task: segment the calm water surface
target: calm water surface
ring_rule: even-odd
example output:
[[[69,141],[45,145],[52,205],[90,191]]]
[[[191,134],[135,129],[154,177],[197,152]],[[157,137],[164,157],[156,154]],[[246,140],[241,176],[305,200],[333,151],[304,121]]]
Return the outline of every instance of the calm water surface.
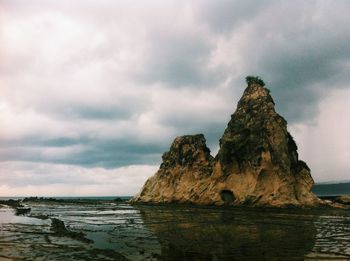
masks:
[[[70,230],[83,233],[95,242],[91,244],[70,238],[60,237],[50,232],[50,220],[43,220],[25,217],[15,217],[10,209],[0,209],[0,258],[25,258],[29,260],[162,260],[315,260],[323,259],[330,260],[350,260],[350,211],[332,210],[304,210],[252,209],[184,206],[134,206],[101,201],[83,204],[47,203],[31,203],[32,215],[46,215],[63,220]]]

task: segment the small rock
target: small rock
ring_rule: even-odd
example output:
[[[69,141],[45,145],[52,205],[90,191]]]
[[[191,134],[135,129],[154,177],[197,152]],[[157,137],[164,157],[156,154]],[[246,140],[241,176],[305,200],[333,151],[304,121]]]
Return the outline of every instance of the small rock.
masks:
[[[350,195],[343,195],[338,197],[334,200],[339,203],[344,204],[350,205]]]
[[[65,226],[64,222],[56,218],[51,218],[51,229],[54,233],[62,235],[64,235],[68,233],[69,233],[69,232]]]

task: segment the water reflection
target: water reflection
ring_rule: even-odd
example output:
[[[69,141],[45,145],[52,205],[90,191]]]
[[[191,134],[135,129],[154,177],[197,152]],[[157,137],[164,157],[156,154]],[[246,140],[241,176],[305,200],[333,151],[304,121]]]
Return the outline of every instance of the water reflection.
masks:
[[[264,260],[284,259],[303,260],[306,255],[311,252],[314,246],[317,230],[314,225],[316,218],[313,214],[308,215],[297,212],[274,210],[230,209],[191,207],[172,207],[138,206],[146,226],[157,235],[162,246],[161,256],[166,260],[172,260],[176,258],[184,260],[230,260],[235,259]]]
[[[24,216],[19,216],[15,215],[15,211],[7,206],[0,206],[0,224],[12,224],[19,223],[17,224],[37,225],[42,225],[49,224],[50,222],[45,220],[35,219],[37,218],[32,218]]]
[[[127,204],[116,204],[108,202],[86,204],[40,203],[31,204],[33,216],[49,215],[49,217],[62,219],[70,230],[85,233],[88,238],[94,240],[93,245],[70,238],[57,236],[50,229],[50,220],[44,220],[15,216],[13,210],[8,208],[0,208],[0,253],[5,257],[14,258],[25,257],[32,261],[46,256],[43,260],[66,260],[74,254],[75,260],[92,260],[98,252],[99,260],[119,260],[113,257],[124,257],[130,260],[302,260],[306,259],[317,260],[350,260],[350,212],[337,210],[297,210],[205,207],[176,205],[166,206],[134,206]]]

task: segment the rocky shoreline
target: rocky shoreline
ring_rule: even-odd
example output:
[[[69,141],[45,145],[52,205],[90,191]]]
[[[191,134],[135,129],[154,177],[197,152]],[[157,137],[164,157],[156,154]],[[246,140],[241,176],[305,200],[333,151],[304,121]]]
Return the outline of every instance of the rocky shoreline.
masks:
[[[180,204],[151,205],[122,203],[107,201],[77,203],[58,201],[37,200],[32,202],[25,201],[31,208],[31,214],[16,216],[14,210],[7,206],[0,208],[0,258],[35,260],[159,260],[189,259],[202,260],[243,258],[252,259],[262,256],[268,260],[282,258],[290,260],[341,259],[350,258],[350,222],[350,210],[330,208],[289,208],[238,206],[207,206]],[[74,235],[84,235],[83,239]]]

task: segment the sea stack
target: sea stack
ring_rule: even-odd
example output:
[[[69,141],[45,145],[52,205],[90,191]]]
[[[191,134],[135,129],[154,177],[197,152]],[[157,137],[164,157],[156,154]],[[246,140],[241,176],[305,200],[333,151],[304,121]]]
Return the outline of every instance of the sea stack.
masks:
[[[246,88],[236,110],[233,114],[221,139],[219,151],[215,158],[210,155],[210,151],[206,145],[204,135],[200,134],[177,137],[173,142],[169,151],[163,154],[163,162],[155,175],[147,180],[140,193],[134,197],[133,202],[158,203],[164,203],[179,202],[206,205],[241,205],[282,207],[287,206],[315,206],[322,202],[310,191],[314,183],[307,164],[298,159],[297,146],[291,135],[287,130],[287,121],[275,111],[275,105],[268,89],[264,87],[264,82],[258,77],[248,76]]]

